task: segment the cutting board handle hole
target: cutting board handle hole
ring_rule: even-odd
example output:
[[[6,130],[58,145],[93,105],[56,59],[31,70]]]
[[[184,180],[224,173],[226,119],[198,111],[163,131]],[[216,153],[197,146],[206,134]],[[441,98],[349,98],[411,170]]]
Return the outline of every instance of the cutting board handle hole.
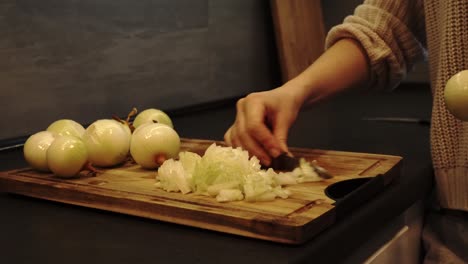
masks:
[[[348,195],[366,183],[370,181],[373,177],[365,177],[361,178],[357,178],[345,180],[331,184],[324,191],[327,196],[328,197],[336,201],[342,200],[343,199]]]

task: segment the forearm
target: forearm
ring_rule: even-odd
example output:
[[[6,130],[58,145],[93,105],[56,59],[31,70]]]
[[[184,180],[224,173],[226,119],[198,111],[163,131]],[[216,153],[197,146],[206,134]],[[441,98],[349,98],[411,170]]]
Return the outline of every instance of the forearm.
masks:
[[[342,39],[332,46],[328,50],[303,72],[285,84],[283,88],[292,89],[296,93],[299,104],[304,105],[324,99],[330,96],[352,88],[365,86],[370,78],[370,74],[369,63],[365,52],[357,41],[350,39]]]

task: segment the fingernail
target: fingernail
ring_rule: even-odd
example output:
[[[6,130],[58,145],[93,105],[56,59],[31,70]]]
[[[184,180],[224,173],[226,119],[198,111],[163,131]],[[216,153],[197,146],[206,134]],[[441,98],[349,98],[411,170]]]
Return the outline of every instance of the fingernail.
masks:
[[[268,166],[266,167],[270,166],[271,162],[272,161],[268,158],[263,158],[261,163],[265,166]]]
[[[269,150],[271,156],[275,158],[279,156],[281,153],[281,151],[275,148]]]

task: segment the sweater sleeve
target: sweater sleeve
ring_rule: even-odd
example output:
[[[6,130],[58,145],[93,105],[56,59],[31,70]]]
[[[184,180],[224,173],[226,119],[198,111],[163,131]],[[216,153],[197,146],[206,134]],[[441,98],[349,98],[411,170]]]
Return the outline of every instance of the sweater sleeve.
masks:
[[[422,0],[367,0],[356,8],[354,14],[345,18],[343,23],[332,28],[328,33],[325,44],[325,48],[329,48],[340,39],[345,38],[352,38],[360,42],[367,54],[371,69],[370,68],[371,76],[369,86],[378,89],[392,89],[397,86],[416,62],[425,58],[426,54],[424,47],[425,43],[424,16],[424,11]]]

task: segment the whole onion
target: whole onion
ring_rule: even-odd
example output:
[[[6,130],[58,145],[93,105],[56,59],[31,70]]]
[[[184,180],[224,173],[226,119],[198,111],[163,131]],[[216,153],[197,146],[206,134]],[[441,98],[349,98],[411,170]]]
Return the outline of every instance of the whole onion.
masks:
[[[148,123],[139,126],[133,133],[131,138],[130,151],[131,155],[137,164],[146,169],[153,169],[159,167],[166,159],[175,158],[177,157],[180,149],[180,137],[174,129],[166,125],[158,123]]]
[[[112,119],[102,119],[94,122],[87,128],[83,136],[83,141],[88,150],[89,160],[93,165],[103,167],[108,167],[117,165],[123,162],[128,157],[130,146],[131,131],[127,125]]]
[[[85,128],[79,123],[73,120],[69,119],[62,119],[55,121],[48,126],[46,130],[47,131],[53,132],[59,135],[67,135],[79,137],[81,138],[84,132],[85,132]]]
[[[463,121],[468,121],[468,70],[463,70],[454,75],[447,81],[444,92],[444,96],[445,104],[450,113],[457,118]]]
[[[143,111],[138,114],[135,118],[133,122],[133,126],[136,128],[142,125],[142,124],[151,123],[159,123],[167,125],[173,128],[173,124],[171,118],[163,111],[158,109],[152,108]]]
[[[67,178],[77,176],[79,172],[83,170],[88,161],[87,150],[83,142],[80,138],[72,136],[58,136],[50,145],[47,151],[47,163],[49,168],[56,176],[61,177]]]
[[[50,170],[49,169],[47,163],[47,151],[51,144],[55,139],[55,133],[48,131],[40,131],[30,136],[26,141],[23,147],[23,154],[28,164],[33,168],[37,170],[46,172]]]

